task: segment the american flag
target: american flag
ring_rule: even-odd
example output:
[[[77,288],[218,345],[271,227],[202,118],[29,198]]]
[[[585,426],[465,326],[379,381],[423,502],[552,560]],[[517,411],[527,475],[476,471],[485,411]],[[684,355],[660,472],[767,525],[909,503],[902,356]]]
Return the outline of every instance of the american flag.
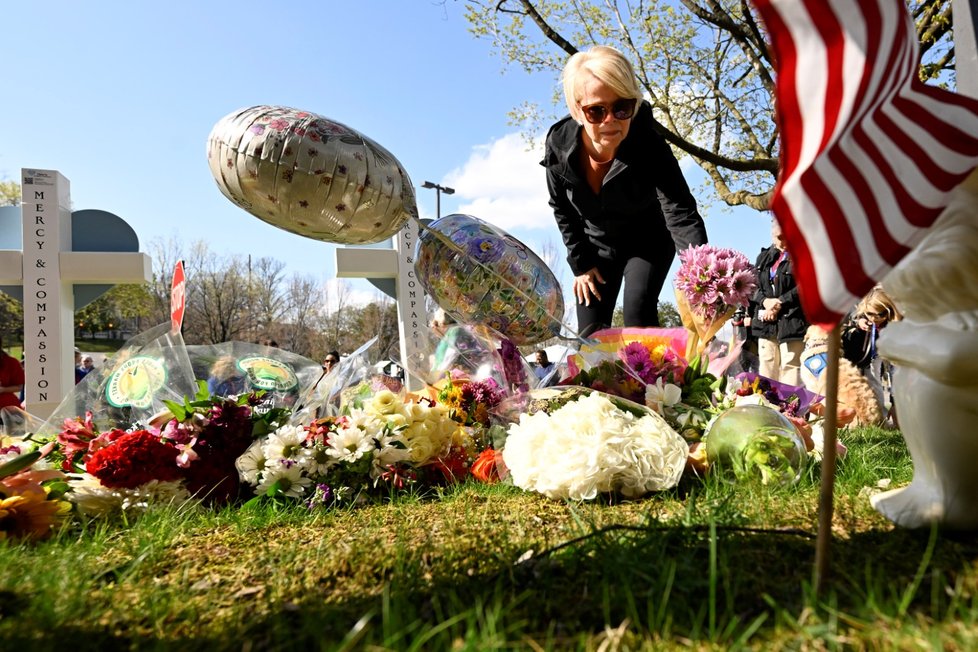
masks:
[[[918,76],[919,53],[914,25],[903,0],[753,0],[770,34],[777,75],[776,108],[781,137],[781,170],[771,203],[792,257],[803,308],[810,322],[831,329],[847,311],[917,244],[947,204],[951,190],[978,165],[978,101],[922,83]]]

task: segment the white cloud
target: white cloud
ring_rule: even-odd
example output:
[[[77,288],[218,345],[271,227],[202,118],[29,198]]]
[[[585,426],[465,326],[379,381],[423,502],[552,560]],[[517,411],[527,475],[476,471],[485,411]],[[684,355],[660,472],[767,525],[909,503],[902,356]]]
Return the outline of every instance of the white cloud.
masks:
[[[476,146],[465,164],[446,175],[445,183],[454,188],[460,201],[458,212],[472,215],[508,231],[515,229],[542,229],[554,225],[553,213],[550,208],[544,168],[539,165],[543,153],[542,138],[535,139],[532,149],[520,134],[512,133],[485,145]]]

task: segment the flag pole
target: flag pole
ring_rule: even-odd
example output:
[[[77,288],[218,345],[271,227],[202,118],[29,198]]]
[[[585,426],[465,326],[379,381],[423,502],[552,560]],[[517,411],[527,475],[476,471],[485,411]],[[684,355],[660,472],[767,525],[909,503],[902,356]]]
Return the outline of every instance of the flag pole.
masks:
[[[821,596],[826,584],[830,563],[830,551],[832,538],[833,504],[836,463],[836,450],[838,419],[838,384],[841,343],[839,326],[837,324],[828,335],[827,347],[828,357],[826,372],[826,402],[819,502],[819,513],[813,585],[817,596]]]

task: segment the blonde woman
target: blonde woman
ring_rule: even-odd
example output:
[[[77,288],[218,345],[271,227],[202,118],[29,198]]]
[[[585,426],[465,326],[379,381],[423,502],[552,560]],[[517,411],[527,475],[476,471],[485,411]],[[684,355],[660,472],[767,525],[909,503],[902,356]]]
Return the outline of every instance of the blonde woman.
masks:
[[[878,355],[878,344],[880,333],[889,323],[901,320],[902,316],[891,298],[880,286],[876,286],[857,305],[848,321],[842,328],[841,338],[844,357],[857,367],[867,379],[884,411],[890,411],[892,407],[892,398],[889,391],[893,370],[890,363]]]
[[[610,324],[619,292],[624,284],[624,326],[658,326],[657,299],[677,251],[707,242],[706,228],[673,153],[657,130],[650,104],[645,101],[631,64],[619,51],[602,45],[571,56],[562,72],[565,100],[570,114],[552,126],[548,133],[544,160],[552,210],[567,250],[567,259],[573,272],[579,334],[585,336]]]

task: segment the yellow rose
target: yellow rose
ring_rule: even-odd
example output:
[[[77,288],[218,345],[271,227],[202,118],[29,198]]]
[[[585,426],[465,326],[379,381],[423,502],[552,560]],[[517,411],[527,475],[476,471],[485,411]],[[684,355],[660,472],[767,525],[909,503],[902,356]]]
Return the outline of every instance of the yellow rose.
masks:
[[[417,464],[422,464],[427,461],[436,454],[440,447],[436,446],[428,437],[419,437],[410,441],[410,457],[413,462]]]
[[[392,414],[398,411],[398,406],[400,402],[397,396],[389,390],[381,390],[375,394],[368,405],[369,409],[380,415],[385,415]]]
[[[403,414],[397,413],[387,415],[386,422],[391,430],[394,430],[408,426],[408,420]]]

